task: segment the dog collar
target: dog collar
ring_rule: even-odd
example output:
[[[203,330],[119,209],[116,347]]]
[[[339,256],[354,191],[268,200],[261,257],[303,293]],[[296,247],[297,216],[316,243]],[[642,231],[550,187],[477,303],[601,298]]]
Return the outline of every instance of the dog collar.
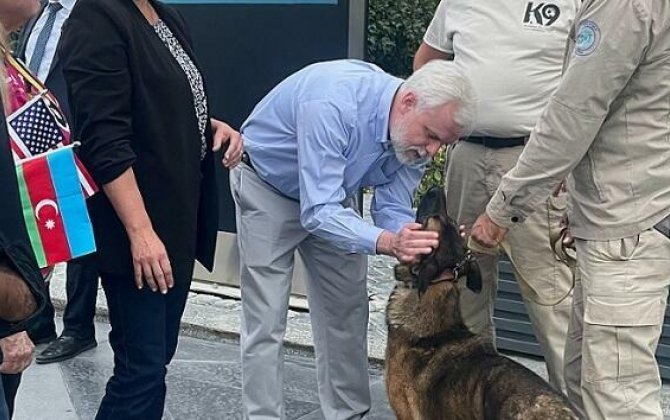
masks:
[[[453,271],[450,269],[444,271],[441,275],[429,282],[428,286],[430,286],[444,282],[448,281],[452,281],[456,279],[458,277],[455,277]]]
[[[458,279],[461,275],[461,271],[466,265],[467,264],[475,260],[476,258],[472,251],[468,249],[465,254],[453,269],[451,270],[455,279]]]
[[[430,282],[428,286],[432,285],[447,281],[452,281],[458,279],[461,275],[461,271],[465,266],[467,264],[472,261],[476,258],[472,252],[468,250],[461,260],[457,264],[454,268],[448,269],[444,271],[437,277]]]

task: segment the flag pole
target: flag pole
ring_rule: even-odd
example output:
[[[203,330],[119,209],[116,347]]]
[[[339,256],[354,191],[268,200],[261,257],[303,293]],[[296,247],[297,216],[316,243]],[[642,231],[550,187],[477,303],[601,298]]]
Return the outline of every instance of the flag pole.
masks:
[[[58,148],[52,149],[38,155],[34,155],[24,159],[16,161],[17,165],[25,163],[30,161],[33,160],[44,157],[48,155],[64,149],[77,147],[81,145],[80,141],[75,141],[71,143]]]

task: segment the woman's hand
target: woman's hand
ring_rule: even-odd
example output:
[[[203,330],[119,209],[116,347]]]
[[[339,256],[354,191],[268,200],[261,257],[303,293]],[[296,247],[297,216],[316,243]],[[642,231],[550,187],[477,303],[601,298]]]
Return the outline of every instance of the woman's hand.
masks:
[[[169,288],[173,288],[174,282],[171,265],[164,245],[152,227],[148,227],[134,232],[129,232],[129,237],[131,244],[131,250],[133,261],[135,281],[138,289],[142,289],[145,283],[151,290],[155,292],[159,290],[162,294],[166,294]]]
[[[211,123],[213,134],[213,146],[212,150],[216,152],[221,149],[224,144],[228,142],[228,147],[224,154],[222,162],[225,167],[229,168],[233,168],[239,164],[241,160],[243,151],[243,144],[241,134],[222,121],[212,118]]]
[[[145,282],[154,292],[159,290],[165,295],[174,284],[173,276],[170,262],[164,245],[154,230],[150,219],[146,211],[142,197],[132,168],[129,168],[112,182],[103,185],[104,190],[125,228],[130,241],[135,281],[138,289],[142,289]]]
[[[0,365],[0,373],[7,374],[17,374],[22,372],[31,364],[34,349],[34,345],[28,336],[26,332],[21,332],[16,334],[0,339],[0,346],[3,356],[3,361]]]

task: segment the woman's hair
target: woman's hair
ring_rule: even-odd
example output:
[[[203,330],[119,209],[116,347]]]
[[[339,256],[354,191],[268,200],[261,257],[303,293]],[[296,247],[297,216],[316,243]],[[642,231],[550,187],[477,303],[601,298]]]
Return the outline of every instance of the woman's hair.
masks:
[[[473,89],[468,78],[462,70],[457,67],[453,61],[439,60],[431,60],[411,75],[402,85],[401,91],[410,91],[415,93],[418,101],[417,106],[419,110],[441,106],[454,101],[459,104],[454,119],[461,129],[461,136],[467,136],[470,132],[474,123],[476,111],[475,103],[476,99]]]

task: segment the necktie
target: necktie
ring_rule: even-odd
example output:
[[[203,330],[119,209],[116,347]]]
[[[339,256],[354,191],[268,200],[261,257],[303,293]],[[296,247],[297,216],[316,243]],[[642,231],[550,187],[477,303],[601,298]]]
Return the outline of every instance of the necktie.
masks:
[[[48,6],[48,15],[45,23],[38,36],[33,53],[28,67],[36,76],[37,74],[44,55],[45,49],[52,31],[56,16],[63,6],[58,2],[50,2]]]

